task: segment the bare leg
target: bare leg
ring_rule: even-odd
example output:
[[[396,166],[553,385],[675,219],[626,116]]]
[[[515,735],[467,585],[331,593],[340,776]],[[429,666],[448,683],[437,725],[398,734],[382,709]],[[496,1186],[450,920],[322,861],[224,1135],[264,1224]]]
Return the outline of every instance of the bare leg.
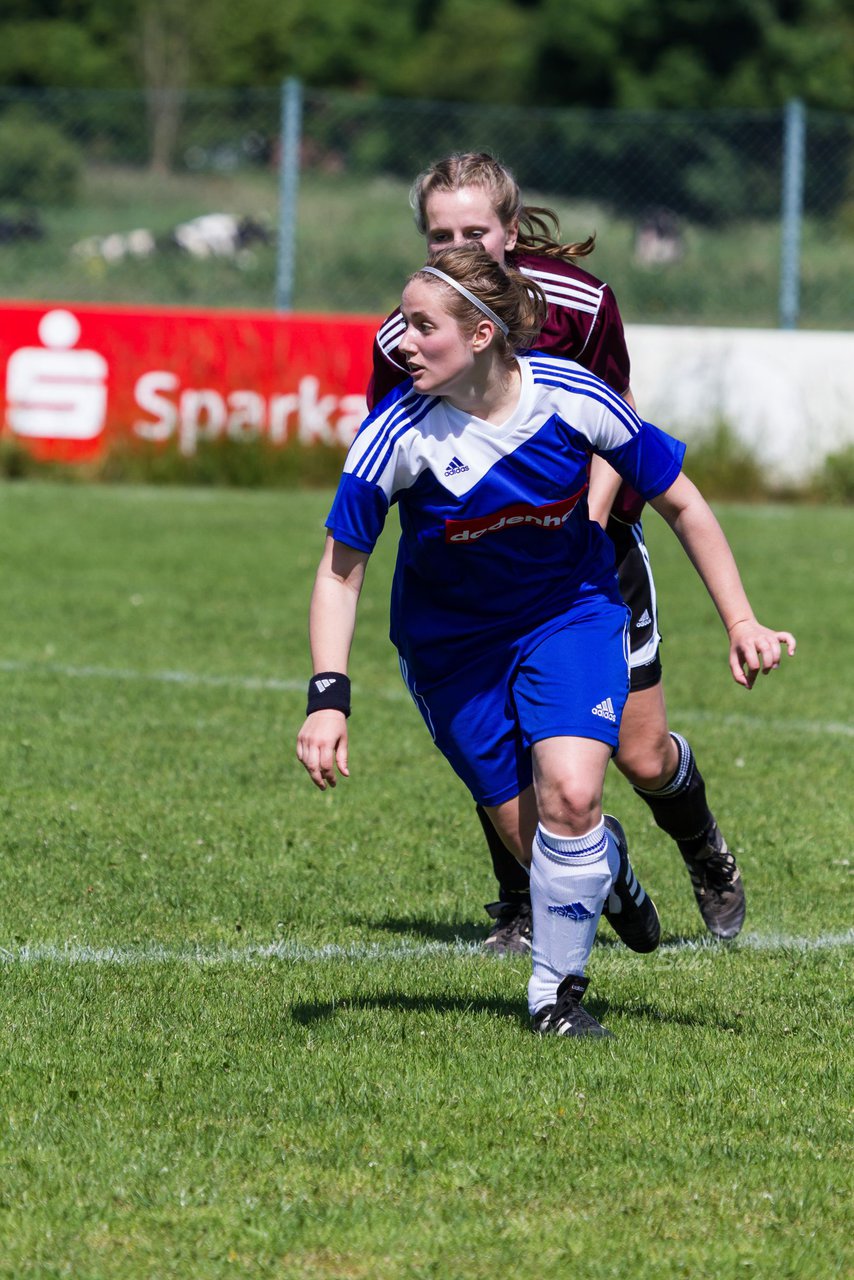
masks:
[[[619,750],[615,759],[616,766],[634,786],[649,791],[655,791],[666,786],[673,777],[679,763],[678,749],[670,734],[662,685],[658,685],[630,693],[623,711],[620,729]]]
[[[537,823],[537,813],[534,787],[530,786],[517,797],[498,806],[484,808],[487,815],[506,848],[524,867],[529,868],[531,861],[531,850]]]

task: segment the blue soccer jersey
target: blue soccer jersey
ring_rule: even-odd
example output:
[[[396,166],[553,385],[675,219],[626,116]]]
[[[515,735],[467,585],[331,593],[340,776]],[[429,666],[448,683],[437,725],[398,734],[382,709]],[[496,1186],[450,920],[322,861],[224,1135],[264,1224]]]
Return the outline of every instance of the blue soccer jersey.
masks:
[[[518,358],[523,382],[518,406],[506,421],[498,426],[467,415],[440,398],[417,394],[408,380],[386,397],[361,428],[349,452],[327,525],[335,539],[358,550],[372,552],[391,505],[398,503],[402,532],[392,593],[391,637],[413,675],[423,684],[431,684],[476,661],[485,646],[504,646],[562,616],[582,594],[599,585],[610,592],[614,579],[614,547],[598,525],[588,519],[586,496],[591,453],[601,453],[629,484],[649,500],[668,488],[680,471],[685,446],[641,419],[607,384],[576,363],[536,353]]]

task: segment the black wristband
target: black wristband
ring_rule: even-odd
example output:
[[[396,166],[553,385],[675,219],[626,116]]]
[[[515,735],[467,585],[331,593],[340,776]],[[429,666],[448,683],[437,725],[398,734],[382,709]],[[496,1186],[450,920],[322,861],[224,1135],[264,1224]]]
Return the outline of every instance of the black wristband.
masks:
[[[347,675],[332,671],[316,673],[309,682],[306,714],[309,715],[319,710],[332,709],[340,711],[346,716],[350,716],[350,681]]]

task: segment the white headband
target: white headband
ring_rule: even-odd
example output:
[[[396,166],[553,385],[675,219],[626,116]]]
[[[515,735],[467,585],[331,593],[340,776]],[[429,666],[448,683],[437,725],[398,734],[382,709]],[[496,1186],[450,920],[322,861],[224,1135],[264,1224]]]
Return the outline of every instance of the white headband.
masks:
[[[463,296],[497,326],[506,338],[509,334],[508,327],[493,310],[454,278],[435,267],[427,265],[421,268],[421,272],[432,274],[450,285]]]

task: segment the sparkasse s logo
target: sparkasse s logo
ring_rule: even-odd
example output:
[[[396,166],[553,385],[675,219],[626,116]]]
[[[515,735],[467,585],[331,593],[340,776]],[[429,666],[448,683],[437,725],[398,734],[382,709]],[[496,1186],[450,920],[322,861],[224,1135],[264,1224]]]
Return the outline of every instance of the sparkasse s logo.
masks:
[[[55,309],[45,313],[38,324],[38,336],[43,345],[20,347],[9,356],[6,374],[6,414],[8,425],[15,434],[26,438],[77,441],[92,441],[103,433],[107,415],[108,367],[106,359],[99,352],[77,347],[81,330],[78,318],[66,309]]]

